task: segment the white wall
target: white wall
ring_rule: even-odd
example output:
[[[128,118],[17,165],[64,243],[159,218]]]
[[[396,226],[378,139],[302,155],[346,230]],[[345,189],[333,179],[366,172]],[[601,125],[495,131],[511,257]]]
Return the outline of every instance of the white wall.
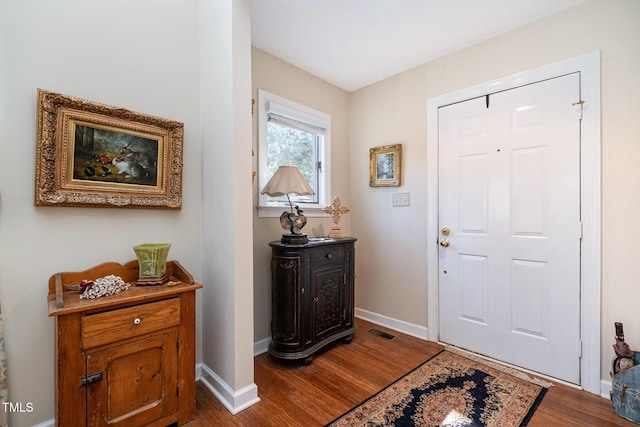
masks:
[[[209,368],[203,374],[204,380],[233,413],[257,400],[257,389],[253,383],[253,294],[252,231],[251,81],[250,0],[200,0],[200,13],[201,43],[200,50],[203,145],[202,157],[203,207],[204,280],[207,286],[203,293],[203,362]]]
[[[0,296],[8,357],[11,402],[33,402],[33,413],[12,414],[11,425],[16,427],[33,425],[54,417],[54,320],[47,316],[47,280],[55,272],[84,270],[104,261],[126,262],[136,257],[131,247],[142,242],[171,242],[170,258],[179,260],[198,280],[202,282],[201,147],[198,65],[197,5],[195,0],[114,0],[106,2],[89,2],[82,0],[0,0],[0,143],[3,154],[0,158]],[[179,211],[132,209],[34,207],[34,180],[36,89],[40,88],[179,121],[185,123],[183,186],[183,208]],[[202,309],[198,307],[198,329]]]
[[[426,154],[426,99],[432,97],[596,50],[601,50],[602,146],[602,313],[601,377],[608,380],[614,333],[613,322],[622,320],[630,347],[640,348],[640,324],[638,314],[640,263],[636,262],[635,243],[640,236],[640,197],[636,188],[640,178],[640,169],[634,164],[640,156],[640,146],[637,142],[640,134],[640,78],[640,3],[636,0],[592,0],[569,10],[436,60],[352,93],[350,150],[351,163],[352,228],[360,243],[356,264],[357,275],[356,304],[359,308],[426,328],[426,246],[433,243],[426,240]],[[403,143],[403,186],[395,189],[370,188],[367,183],[368,165],[365,160],[370,147],[393,143]],[[390,194],[395,192],[410,192],[412,205],[407,208],[392,208]]]

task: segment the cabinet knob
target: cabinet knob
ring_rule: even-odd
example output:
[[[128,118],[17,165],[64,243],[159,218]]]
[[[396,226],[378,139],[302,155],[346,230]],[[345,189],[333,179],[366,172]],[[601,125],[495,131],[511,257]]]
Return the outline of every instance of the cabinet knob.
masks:
[[[133,322],[134,325],[137,325],[141,323],[141,319],[139,318],[135,318]]]
[[[333,254],[332,253],[328,253],[324,255],[326,256],[325,257],[326,259],[330,259],[330,260],[334,258]]]

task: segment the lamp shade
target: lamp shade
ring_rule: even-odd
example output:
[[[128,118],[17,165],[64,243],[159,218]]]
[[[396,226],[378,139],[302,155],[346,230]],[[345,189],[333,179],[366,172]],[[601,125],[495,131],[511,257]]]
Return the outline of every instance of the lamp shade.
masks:
[[[315,194],[313,190],[309,185],[307,181],[302,175],[296,166],[280,166],[265,186],[261,192],[261,194],[265,194],[272,197],[277,197],[290,194],[294,194],[299,196],[304,195],[310,195]]]

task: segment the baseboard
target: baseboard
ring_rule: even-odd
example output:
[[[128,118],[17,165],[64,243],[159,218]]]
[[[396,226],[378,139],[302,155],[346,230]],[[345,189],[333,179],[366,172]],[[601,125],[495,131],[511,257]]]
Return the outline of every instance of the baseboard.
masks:
[[[271,340],[270,338],[266,338],[259,341],[254,342],[254,357],[262,354],[267,352],[268,351],[268,347]]]
[[[601,380],[600,390],[601,394],[600,393],[601,397],[609,400],[611,399],[611,395],[610,394],[612,390],[612,382],[608,380]]]
[[[200,364],[200,380],[220,401],[230,412],[234,415],[252,405],[259,402],[258,391],[257,387],[254,383],[237,391],[235,391],[218,376],[217,374],[204,364]]]
[[[362,319],[393,330],[421,339],[427,340],[427,327],[422,326],[396,319],[376,313],[357,308],[355,310],[355,316]]]

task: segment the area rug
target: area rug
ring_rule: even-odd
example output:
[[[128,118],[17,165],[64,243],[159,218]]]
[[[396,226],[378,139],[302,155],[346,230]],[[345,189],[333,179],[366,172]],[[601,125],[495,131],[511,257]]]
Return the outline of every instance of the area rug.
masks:
[[[452,426],[458,427],[467,426],[519,427],[527,424],[546,392],[548,383],[542,382],[504,366],[479,359],[474,360],[449,351],[442,351],[409,373],[327,425],[332,427],[347,426]]]

